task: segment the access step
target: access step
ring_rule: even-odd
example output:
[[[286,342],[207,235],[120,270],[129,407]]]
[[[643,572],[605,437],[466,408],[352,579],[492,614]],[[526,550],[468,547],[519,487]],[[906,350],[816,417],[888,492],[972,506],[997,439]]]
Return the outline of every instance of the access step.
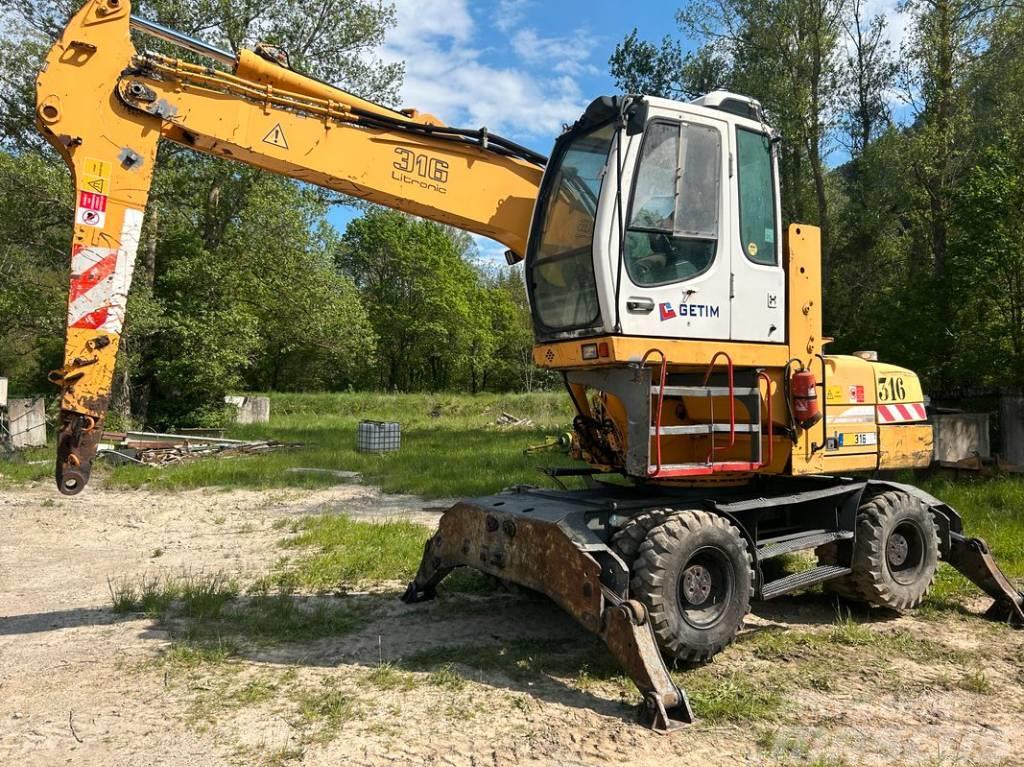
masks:
[[[656,385],[651,387],[651,394],[658,397],[662,392],[666,396],[674,397],[678,396],[693,397],[727,397],[730,393],[729,386],[677,386],[667,385],[663,388]],[[733,392],[734,396],[738,397],[751,396],[755,394],[760,396],[761,392],[760,387],[734,387]]]
[[[729,433],[733,430],[737,433],[761,433],[761,424],[735,424],[734,428],[727,423],[718,423],[716,424],[702,424],[670,425],[658,427],[650,427],[650,434],[653,436],[659,433],[664,436],[679,435],[704,435],[713,433]]]
[[[788,553],[810,549],[839,540],[853,539],[853,531],[822,531],[811,532],[770,541],[757,549],[757,553],[760,560],[770,559]]]
[[[761,598],[767,600],[794,591],[850,574],[852,570],[847,567],[832,565],[823,565],[790,575],[784,578],[769,582],[761,588]]]

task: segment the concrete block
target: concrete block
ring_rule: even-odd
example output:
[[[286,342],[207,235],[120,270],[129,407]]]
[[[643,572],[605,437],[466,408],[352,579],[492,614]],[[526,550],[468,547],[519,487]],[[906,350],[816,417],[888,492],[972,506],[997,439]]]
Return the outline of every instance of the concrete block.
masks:
[[[953,413],[951,414],[935,414],[929,419],[933,427],[933,457],[935,461],[949,462],[953,463],[975,456],[985,459],[991,458],[991,451],[989,433],[989,415],[985,413]]]
[[[240,424],[263,423],[268,423],[270,419],[270,397],[225,396],[225,404],[234,405],[237,409],[236,422]]]
[[[11,436],[11,444],[14,449],[20,448],[46,446],[45,400],[40,396],[35,398],[13,399],[8,400],[7,417],[7,426]]]

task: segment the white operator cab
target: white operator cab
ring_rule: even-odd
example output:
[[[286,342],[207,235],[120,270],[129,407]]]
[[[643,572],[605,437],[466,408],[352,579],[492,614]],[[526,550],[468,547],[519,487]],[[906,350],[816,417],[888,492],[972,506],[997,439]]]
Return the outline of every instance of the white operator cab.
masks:
[[[537,200],[527,256],[526,275],[538,342],[610,334],[632,336],[771,343],[785,343],[785,293],[776,145],[773,131],[764,122],[758,101],[718,90],[690,103],[647,97],[605,98],[594,101],[580,120],[558,139]]]

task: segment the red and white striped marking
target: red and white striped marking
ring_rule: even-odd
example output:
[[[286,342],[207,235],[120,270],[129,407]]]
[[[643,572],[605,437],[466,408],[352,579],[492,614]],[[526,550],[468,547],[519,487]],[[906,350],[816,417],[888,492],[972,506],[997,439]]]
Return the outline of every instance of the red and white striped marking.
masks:
[[[909,403],[907,404],[877,405],[878,423],[897,423],[919,421],[924,421],[927,417],[925,407],[923,403]]]
[[[74,246],[72,256],[68,314],[68,326],[74,328],[96,329],[115,334],[121,332],[140,234],[143,215],[139,210],[125,209],[119,248]]]

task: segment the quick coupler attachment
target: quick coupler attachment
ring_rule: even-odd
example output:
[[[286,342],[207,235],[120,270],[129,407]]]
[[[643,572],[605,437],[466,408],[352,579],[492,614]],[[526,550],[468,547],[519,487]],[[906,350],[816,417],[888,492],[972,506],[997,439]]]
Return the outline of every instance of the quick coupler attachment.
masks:
[[[622,597],[602,582],[602,567],[596,557],[603,545],[587,539],[586,526],[575,510],[563,508],[549,499],[538,503],[538,497],[525,493],[494,496],[457,503],[440,518],[438,530],[426,543],[419,571],[401,598],[410,604],[432,598],[440,581],[457,566],[469,566],[509,582],[544,593],[588,630],[600,637],[642,694],[641,720],[657,732],[670,733],[693,721],[693,713],[685,693],[673,683],[659,650],[647,613],[642,604]]]

